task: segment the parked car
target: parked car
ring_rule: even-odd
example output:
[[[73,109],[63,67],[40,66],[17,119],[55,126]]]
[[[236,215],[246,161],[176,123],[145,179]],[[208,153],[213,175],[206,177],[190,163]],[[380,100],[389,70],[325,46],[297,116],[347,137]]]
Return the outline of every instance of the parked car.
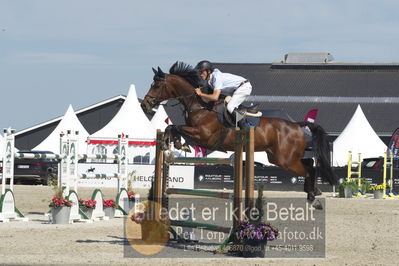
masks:
[[[42,159],[40,158],[36,159],[32,159],[16,158],[14,164],[14,180],[16,181],[18,180],[33,181],[36,183],[41,183],[45,185],[48,185],[50,181],[56,181],[58,172],[58,165],[59,161],[56,159],[50,159],[46,158]],[[55,154],[50,151],[40,151],[20,150],[19,152],[23,153],[32,154]]]

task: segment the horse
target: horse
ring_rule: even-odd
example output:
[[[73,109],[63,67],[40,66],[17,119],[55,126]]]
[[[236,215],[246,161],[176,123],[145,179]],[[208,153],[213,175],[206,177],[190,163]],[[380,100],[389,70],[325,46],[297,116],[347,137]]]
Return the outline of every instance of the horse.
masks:
[[[149,113],[164,100],[177,99],[184,107],[186,125],[169,125],[165,130],[164,144],[167,148],[169,141],[174,142],[174,146],[179,149],[186,148],[180,141],[181,136],[192,141],[201,146],[211,150],[234,151],[235,145],[235,139],[234,130],[225,126],[219,122],[215,110],[216,106],[205,102],[195,93],[194,89],[203,86],[203,82],[200,78],[196,70],[189,65],[182,62],[177,62],[170,67],[169,74],[164,73],[159,67],[153,70],[154,74],[153,81],[141,104],[143,111]],[[266,151],[270,163],[296,175],[305,177],[304,190],[307,194],[307,200],[313,204],[317,195],[315,187],[316,171],[332,185],[337,182],[330,163],[330,148],[325,131],[320,125],[306,122],[293,122],[281,119],[262,117],[254,132],[255,138],[255,152]],[[311,132],[312,149],[317,163],[315,167],[313,160],[303,158],[307,146],[307,142],[303,127],[308,127]]]

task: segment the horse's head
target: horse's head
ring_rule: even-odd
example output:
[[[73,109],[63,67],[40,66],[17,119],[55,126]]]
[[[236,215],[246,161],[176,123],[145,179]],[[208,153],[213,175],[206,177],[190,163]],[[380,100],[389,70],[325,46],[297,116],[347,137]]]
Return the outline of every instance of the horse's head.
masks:
[[[168,91],[167,82],[166,77],[167,79],[167,74],[165,73],[158,67],[158,70],[157,70],[153,68],[152,69],[154,73],[153,81],[149,90],[143,100],[141,104],[141,106],[144,112],[147,113],[151,112],[153,108],[163,101],[168,99],[171,97]]]
[[[182,102],[188,101],[191,105],[196,96],[194,88],[201,86],[201,80],[197,71],[190,66],[182,62],[177,62],[170,67],[170,74],[166,74],[158,67],[157,71],[153,68],[154,75],[153,82],[148,92],[142,102],[141,106],[144,112],[148,113],[161,102],[172,98],[177,99]]]

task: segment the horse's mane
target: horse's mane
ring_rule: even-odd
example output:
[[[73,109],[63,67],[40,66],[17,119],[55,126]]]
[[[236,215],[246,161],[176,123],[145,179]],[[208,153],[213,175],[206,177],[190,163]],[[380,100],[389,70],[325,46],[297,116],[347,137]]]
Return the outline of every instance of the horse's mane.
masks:
[[[188,81],[190,84],[196,88],[201,86],[203,82],[202,81],[198,73],[192,66],[187,64],[183,62],[178,61],[172,65],[169,71],[170,74],[176,75],[181,77]]]

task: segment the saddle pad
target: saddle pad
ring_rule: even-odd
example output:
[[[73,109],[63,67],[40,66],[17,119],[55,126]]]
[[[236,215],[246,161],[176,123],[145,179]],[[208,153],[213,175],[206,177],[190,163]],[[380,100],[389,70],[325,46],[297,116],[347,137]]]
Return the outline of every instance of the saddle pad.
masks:
[[[235,128],[235,124],[231,124],[228,120],[227,121],[224,115],[225,110],[225,106],[222,104],[221,104],[216,107],[216,112],[219,122],[228,128]],[[246,127],[252,126],[256,127],[259,125],[260,121],[260,117],[250,117],[248,116],[244,118],[245,129]]]

